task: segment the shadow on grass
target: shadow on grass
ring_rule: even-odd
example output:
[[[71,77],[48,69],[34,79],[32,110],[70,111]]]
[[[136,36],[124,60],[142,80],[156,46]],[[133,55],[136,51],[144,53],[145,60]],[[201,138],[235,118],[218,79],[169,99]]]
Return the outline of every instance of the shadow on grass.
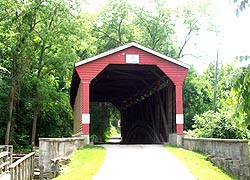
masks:
[[[86,149],[90,150],[91,149],[100,149],[98,150],[104,149],[104,147],[95,145],[85,145],[78,150],[78,151]]]

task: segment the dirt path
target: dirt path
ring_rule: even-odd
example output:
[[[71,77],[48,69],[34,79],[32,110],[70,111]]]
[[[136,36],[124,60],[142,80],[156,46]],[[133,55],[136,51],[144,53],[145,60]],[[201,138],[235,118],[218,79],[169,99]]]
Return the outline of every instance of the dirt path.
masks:
[[[104,145],[105,149],[107,150],[105,160],[101,168],[98,173],[94,176],[93,180],[185,180],[195,180],[195,179],[183,164],[182,164],[169,152],[161,145]]]

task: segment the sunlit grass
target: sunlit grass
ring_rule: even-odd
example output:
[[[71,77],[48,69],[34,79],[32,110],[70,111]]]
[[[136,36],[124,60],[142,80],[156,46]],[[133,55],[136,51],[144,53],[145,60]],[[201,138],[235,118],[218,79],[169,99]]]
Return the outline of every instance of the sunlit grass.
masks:
[[[61,175],[56,178],[53,179],[55,180],[92,180],[92,177],[96,174],[104,160],[105,154],[106,153],[104,148],[103,147],[95,146],[85,146],[79,150],[74,153],[71,157],[71,161],[69,165],[66,169]]]
[[[202,154],[195,152],[191,151],[181,148],[169,146],[165,146],[167,149],[168,150],[180,160],[190,171],[197,180],[236,180],[236,179],[231,177],[224,172],[222,170],[215,166],[210,162],[206,160],[206,156]]]

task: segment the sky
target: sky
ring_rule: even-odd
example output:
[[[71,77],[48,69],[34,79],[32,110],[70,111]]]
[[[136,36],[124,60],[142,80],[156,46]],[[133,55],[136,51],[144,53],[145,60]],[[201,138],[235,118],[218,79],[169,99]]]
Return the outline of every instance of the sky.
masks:
[[[203,71],[208,64],[216,60],[217,49],[219,52],[219,62],[226,63],[234,60],[236,56],[246,55],[250,55],[250,7],[248,7],[242,12],[240,12],[238,18],[235,13],[235,5],[231,2],[232,0],[213,0],[213,6],[217,8],[218,11],[215,12],[214,21],[219,24],[220,28],[220,34],[218,39],[215,32],[209,32],[205,29],[200,31],[198,35],[192,38],[185,50],[186,52],[194,54],[200,58],[196,58],[192,56],[186,56],[183,58],[181,60],[189,64],[194,64],[197,70]],[[88,11],[95,12],[101,8],[105,1],[103,0],[91,0],[88,7]],[[189,0],[168,0],[171,7],[175,8],[182,5]],[[185,36],[185,32],[178,32],[177,35],[181,40]],[[141,0],[135,0],[132,2],[137,2],[138,4],[145,3],[145,1]],[[196,0],[198,2],[202,1]]]
[[[215,12],[213,21],[217,23],[220,28],[220,32],[219,37],[213,32],[209,32],[206,30],[201,30],[198,36],[192,38],[192,42],[187,46],[186,50],[201,56],[198,59],[190,56],[185,57],[181,60],[190,64],[194,64],[197,70],[201,72],[207,67],[210,62],[215,62],[218,49],[218,58],[220,63],[226,63],[234,61],[236,56],[243,56],[247,55],[250,56],[250,7],[246,8],[243,12],[241,12],[237,18],[235,11],[235,4],[231,3],[230,4],[230,0],[214,0],[214,6],[219,10]],[[176,1],[178,4],[179,5],[188,0],[179,0],[177,1],[172,0],[174,5]],[[193,42],[197,45],[192,45]],[[180,36],[183,33],[179,33]]]

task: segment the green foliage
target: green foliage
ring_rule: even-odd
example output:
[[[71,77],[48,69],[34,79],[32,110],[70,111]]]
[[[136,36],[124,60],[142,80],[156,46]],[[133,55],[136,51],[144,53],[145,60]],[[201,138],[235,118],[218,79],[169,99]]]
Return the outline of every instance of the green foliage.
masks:
[[[91,103],[90,110],[92,112],[91,115],[91,124],[90,135],[91,137],[95,137],[95,140],[98,142],[105,142],[110,135],[111,124],[110,121],[110,114],[109,109],[107,104],[103,103]]]
[[[4,142],[5,130],[5,128],[2,128],[6,126],[7,121],[6,117],[8,117],[8,109],[5,107],[8,107],[8,94],[5,93],[8,92],[9,88],[9,84],[7,83],[9,74],[8,70],[2,67],[0,67],[0,115],[1,113],[0,118],[0,145],[2,141],[3,142]]]
[[[44,1],[24,1],[17,2],[13,0],[4,3],[1,2],[0,25],[0,62],[1,72],[0,85],[1,91],[0,96],[1,100],[0,104],[1,112],[0,122],[2,127],[0,131],[0,144],[3,144],[7,121],[11,121],[11,134],[12,144],[19,149],[23,146],[28,146],[30,142],[32,126],[37,111],[37,120],[38,128],[36,141],[40,136],[55,137],[71,136],[72,132],[72,112],[69,103],[69,92],[72,69],[74,62],[79,60],[76,51],[89,47],[87,45],[80,47],[77,45],[82,45],[87,31],[79,26],[84,26],[85,21],[79,19],[79,10],[75,1],[70,2],[62,0]],[[10,72],[3,75],[3,68]],[[11,92],[13,95],[13,103],[11,103]],[[9,109],[10,105],[13,105],[13,110]]]
[[[185,128],[186,130],[191,129],[194,122],[193,121],[193,117],[197,114],[201,114],[206,111],[210,109],[212,109],[212,86],[209,80],[201,75],[199,75],[192,65],[191,67],[183,85],[183,104],[184,110]]]
[[[183,88],[184,104],[185,129],[194,129],[190,132],[193,136],[197,137],[220,138],[235,138],[244,139],[249,138],[249,122],[248,118],[249,114],[249,90],[250,84],[248,84],[249,80],[249,68],[245,67],[240,70],[229,64],[220,66],[218,73],[217,94],[217,113],[212,113],[212,107],[214,79],[214,65],[210,64],[203,74],[199,76],[191,67],[190,73],[187,77]]]
[[[117,119],[121,118],[120,117],[120,115],[117,109],[112,105],[108,103],[91,103],[90,109],[91,111],[91,124],[90,137],[96,142],[106,142],[110,136],[117,134],[119,131]]]
[[[136,24],[135,28],[136,28],[138,33],[138,37],[136,37],[136,40],[140,42],[142,44],[152,49],[174,58],[175,57],[177,57],[177,48],[175,42],[176,42],[175,31],[175,24],[174,19],[171,14],[174,12],[171,9],[167,7],[166,3],[163,1],[155,1],[154,7],[154,13],[152,13],[152,10],[150,11],[142,7],[137,8],[134,10],[135,16],[134,24]]]
[[[145,4],[134,3],[126,0],[112,0],[106,2],[98,14],[90,14],[93,23],[92,32],[94,41],[97,48],[97,53],[99,53],[111,49],[128,42],[134,41],[173,58],[180,58],[188,54],[183,54],[184,50],[192,36],[198,34],[202,22],[200,22],[200,16],[202,16],[204,23],[206,16],[208,19],[207,3],[193,3],[197,6],[187,6],[177,10],[168,7],[168,2],[161,0],[154,1],[146,0]],[[176,22],[183,23],[188,32],[183,42],[178,43],[176,36]],[[195,14],[194,11],[199,13],[199,15]],[[181,17],[180,14],[184,14]]]
[[[93,30],[93,34],[96,38],[97,53],[99,53],[119,46],[128,42],[134,41],[133,40],[133,32],[131,31],[131,27],[132,25],[129,19],[129,13],[131,13],[131,7],[127,0],[111,0],[106,3],[104,7],[98,15],[98,16],[95,22],[94,20]]]
[[[200,115],[196,115],[194,118],[194,124],[193,126],[194,130],[190,131],[188,132],[195,137],[213,138],[234,139],[246,139],[250,137],[250,133],[247,129],[240,126],[239,122],[233,115],[232,111],[231,109],[231,114],[229,109],[223,109],[222,112],[218,112],[214,113],[211,111],[204,112],[204,113]]]
[[[215,66],[211,63],[208,67],[202,74],[198,74],[193,67],[191,67],[187,76],[184,83],[183,90],[183,97],[184,101],[183,102],[184,110],[185,128],[186,130],[191,129],[194,122],[194,115],[201,115],[207,111],[212,110],[213,106],[213,95],[215,76]],[[216,106],[218,110],[222,109],[226,106],[227,107],[231,107],[232,110],[235,103],[234,100],[234,95],[232,94],[233,84],[235,77],[239,71],[239,70],[230,64],[223,65],[221,64],[218,72],[217,93]]]
[[[240,72],[236,75],[234,83],[234,87],[233,92],[236,98],[237,106],[236,112],[238,117],[242,117],[241,116],[245,118],[245,126],[249,126],[250,127],[250,86],[250,67],[249,65],[246,67],[242,67]]]

